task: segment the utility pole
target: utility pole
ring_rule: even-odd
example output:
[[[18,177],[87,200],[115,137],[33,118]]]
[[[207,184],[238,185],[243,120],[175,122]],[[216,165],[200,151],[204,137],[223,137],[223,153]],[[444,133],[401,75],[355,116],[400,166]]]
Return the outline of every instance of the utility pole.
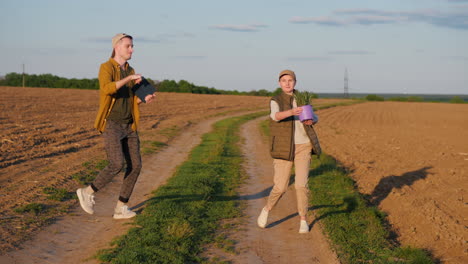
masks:
[[[22,66],[23,70],[22,79],[22,86],[24,89],[25,85],[25,65],[23,62]]]
[[[344,84],[344,98],[349,98],[348,82],[348,72],[346,67],[345,69]]]

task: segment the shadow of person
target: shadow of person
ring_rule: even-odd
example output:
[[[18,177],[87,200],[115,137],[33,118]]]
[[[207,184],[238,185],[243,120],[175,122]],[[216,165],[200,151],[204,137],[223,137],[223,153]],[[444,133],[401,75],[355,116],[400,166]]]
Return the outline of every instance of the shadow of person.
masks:
[[[343,199],[343,203],[334,205],[322,205],[312,206],[307,209],[311,211],[316,210],[322,208],[337,208],[345,206],[345,208],[341,210],[339,210],[328,212],[315,219],[311,222],[309,226],[309,230],[320,220],[329,216],[337,214],[345,213],[349,213],[353,211],[354,211],[357,206],[357,202],[355,197],[346,197]],[[288,220],[297,216],[298,216],[298,213],[294,213],[287,216],[283,218],[269,224],[266,228],[271,228],[280,224]]]
[[[218,202],[230,201],[235,200],[255,200],[263,198],[268,196],[271,191],[272,185],[258,192],[251,194],[241,195],[225,196],[219,195],[215,195],[208,197],[201,195],[193,194],[195,195],[170,195],[154,197],[145,200],[133,206],[130,210],[140,210],[136,212],[141,212],[146,203],[153,201],[169,199],[176,201],[183,202],[188,202],[204,200],[214,200]]]
[[[210,198],[220,202],[224,201],[241,200],[255,200],[263,198],[268,197],[273,187],[272,185],[265,188],[255,193],[242,195],[225,196],[219,195],[215,195]],[[141,212],[145,204],[150,201],[162,200],[166,199],[177,200],[188,202],[192,201],[207,200],[207,198],[200,195],[167,195],[165,196],[153,197],[145,200],[135,205],[129,209],[134,210],[140,210],[136,212]],[[288,188],[295,183],[295,174],[290,175],[290,180],[288,184]]]
[[[170,199],[175,201],[186,202],[204,200],[214,200],[219,202],[237,200],[255,200],[263,198],[268,197],[273,187],[274,186],[269,186],[255,193],[242,195],[225,196],[219,195],[215,195],[207,197],[200,195],[195,194],[191,195],[169,195],[150,198],[139,203],[130,208],[138,213],[142,211],[145,204],[151,201]],[[333,169],[333,167],[329,166],[322,165],[317,169],[309,170],[309,178],[318,176],[325,171]],[[288,188],[295,183],[295,174],[291,173],[288,185]]]
[[[241,200],[253,200],[258,199],[269,196],[270,193],[273,187],[274,186],[270,186],[259,192],[253,194],[249,194],[238,196],[238,199]]]
[[[316,223],[322,219],[323,219],[332,215],[340,214],[344,213],[348,213],[348,214],[354,211],[358,205],[358,203],[355,197],[349,196],[351,197],[347,197],[343,198],[343,203],[328,207],[340,207],[345,206],[345,208],[341,210],[339,210],[328,212],[316,218],[311,222],[309,226],[309,230],[311,230]]]
[[[430,172],[426,171],[432,168],[430,165],[429,167],[424,167],[418,170],[406,172],[399,176],[392,175],[382,178],[374,189],[372,193],[367,196],[369,202],[373,205],[378,206],[390,193],[394,189],[400,189],[405,186],[411,186],[415,182],[422,179],[425,179]]]

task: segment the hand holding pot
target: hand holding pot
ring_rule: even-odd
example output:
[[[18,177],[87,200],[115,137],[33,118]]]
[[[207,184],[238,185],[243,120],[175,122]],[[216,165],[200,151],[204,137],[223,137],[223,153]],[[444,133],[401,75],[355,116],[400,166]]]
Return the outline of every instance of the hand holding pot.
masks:
[[[301,114],[303,110],[302,111],[302,107],[295,107],[297,108],[292,108],[291,111],[292,115],[295,115],[296,116]]]

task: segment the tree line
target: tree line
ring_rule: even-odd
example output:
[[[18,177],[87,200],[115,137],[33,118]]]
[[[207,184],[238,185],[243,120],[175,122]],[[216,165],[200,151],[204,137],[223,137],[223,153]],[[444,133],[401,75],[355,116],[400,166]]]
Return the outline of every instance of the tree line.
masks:
[[[65,88],[88,89],[99,89],[99,83],[97,78],[93,79],[78,79],[74,78],[70,79],[57,76],[50,74],[42,74],[38,75],[34,74],[24,74],[24,83],[25,87],[32,87],[55,88]],[[0,80],[0,86],[16,86],[20,87],[23,86],[23,74],[15,73],[9,73],[4,76],[4,78]]]
[[[446,102],[460,104],[464,103],[468,103],[460,96],[454,96],[450,98],[437,99],[431,100],[426,100],[424,97],[420,96],[409,96],[405,97],[403,96],[391,97],[386,99],[382,96],[381,96],[374,94],[370,94],[365,97],[366,100],[371,101],[388,101],[409,102]]]
[[[173,80],[168,80],[158,81],[147,78],[150,83],[156,87],[157,91],[164,92],[189,93],[200,94],[215,94],[238,95],[263,96],[273,96],[281,92],[281,88],[277,88],[275,91],[269,91],[264,89],[248,91],[226,90],[221,90],[204,86],[199,86],[185,80],[181,80],[177,82]],[[99,82],[97,78],[91,79],[78,79],[74,78],[70,79],[49,74],[24,74],[25,87],[59,88],[89,89],[94,90],[99,90]],[[0,79],[0,86],[14,86],[23,87],[23,74],[15,73],[7,73],[4,78]]]

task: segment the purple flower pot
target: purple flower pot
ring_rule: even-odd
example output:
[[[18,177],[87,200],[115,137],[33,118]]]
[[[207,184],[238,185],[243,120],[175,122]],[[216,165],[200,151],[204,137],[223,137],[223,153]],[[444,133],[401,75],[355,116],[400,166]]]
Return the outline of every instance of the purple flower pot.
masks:
[[[305,105],[301,107],[303,111],[299,114],[299,118],[301,122],[308,120],[313,120],[313,109],[311,105]]]

